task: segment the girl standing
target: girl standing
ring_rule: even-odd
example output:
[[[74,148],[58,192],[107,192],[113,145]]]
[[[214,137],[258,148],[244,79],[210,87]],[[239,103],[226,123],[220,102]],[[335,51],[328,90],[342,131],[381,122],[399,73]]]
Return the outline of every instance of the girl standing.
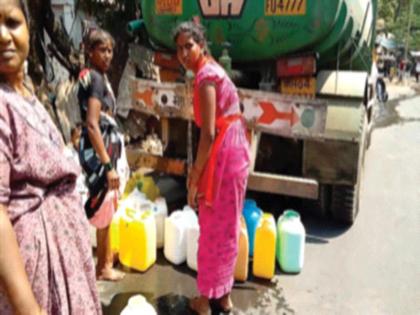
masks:
[[[234,271],[238,250],[240,221],[247,181],[249,162],[249,146],[246,136],[246,127],[240,111],[239,99],[236,88],[222,67],[209,56],[203,29],[198,23],[184,22],[175,29],[174,39],[176,43],[178,59],[185,68],[195,73],[194,90],[194,113],[195,121],[200,130],[200,136],[197,155],[187,181],[188,191],[188,203],[194,207],[198,205],[199,215],[200,233],[198,255],[198,272],[197,281],[200,297],[190,300],[190,307],[199,314],[206,314],[210,312],[209,299],[218,299],[222,311],[230,311],[233,307],[230,295],[234,280]]]
[[[79,101],[82,119],[85,122],[80,142],[79,153],[81,164],[87,175],[87,184],[90,196],[85,205],[85,209],[90,221],[97,229],[97,255],[98,259],[96,272],[98,280],[109,280],[114,281],[122,279],[124,275],[122,272],[113,269],[113,253],[109,245],[109,227],[117,205],[118,191],[120,184],[120,178],[116,171],[116,165],[122,151],[122,143],[114,117],[116,109],[115,97],[106,75],[111,63],[113,55],[114,41],[110,34],[100,29],[94,29],[88,35],[85,47],[90,67],[82,70],[79,76]]]
[[[30,314],[78,314],[89,315],[102,314],[96,287],[95,276],[87,221],[81,206],[80,196],[76,191],[76,182],[80,169],[71,159],[67,159],[64,154],[64,144],[60,134],[46,111],[34,94],[32,89],[25,81],[24,65],[29,49],[29,32],[22,5],[19,0],[0,0],[0,315],[17,314],[23,315]]]

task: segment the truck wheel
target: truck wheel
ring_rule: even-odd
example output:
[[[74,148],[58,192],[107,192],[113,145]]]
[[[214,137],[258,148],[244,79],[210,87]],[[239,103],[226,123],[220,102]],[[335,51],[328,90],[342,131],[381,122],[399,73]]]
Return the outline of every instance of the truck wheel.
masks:
[[[358,201],[358,190],[356,186],[342,185],[332,186],[331,201],[331,211],[332,215],[335,220],[349,225],[353,224],[358,213],[359,208]]]
[[[365,152],[366,154],[366,146],[368,139],[367,116],[365,112],[362,118],[363,120],[361,124],[360,134],[361,134],[359,149],[359,153],[357,171],[357,180],[355,185],[333,185],[331,191],[331,214],[335,220],[351,226],[357,217],[359,209],[359,195],[361,184],[361,180],[363,175]]]
[[[320,184],[319,189],[319,196],[317,200],[306,200],[304,204],[306,210],[320,217],[326,217],[329,211],[329,208],[331,200],[331,186],[329,185],[324,184]]]

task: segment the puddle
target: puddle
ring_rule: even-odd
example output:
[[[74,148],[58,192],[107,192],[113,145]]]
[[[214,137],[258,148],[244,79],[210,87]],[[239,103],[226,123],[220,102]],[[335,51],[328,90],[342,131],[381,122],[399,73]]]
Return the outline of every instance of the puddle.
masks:
[[[189,299],[186,296],[172,294],[159,297],[155,303],[157,307],[157,311],[159,315],[194,315],[195,313],[189,310],[188,303]]]
[[[258,297],[256,302],[254,306],[249,308],[245,311],[235,310],[231,313],[234,315],[274,315],[272,314],[281,315],[286,315],[295,314],[295,312],[288,304],[284,295],[283,289],[280,285],[280,278],[276,278],[271,282],[275,285],[273,287],[262,291]]]
[[[376,103],[374,106],[372,116],[372,131],[375,129],[384,128],[396,124],[401,124],[420,121],[420,118],[401,117],[397,109],[401,102],[406,101],[418,97],[415,93],[414,95],[408,95],[393,99],[385,103]]]

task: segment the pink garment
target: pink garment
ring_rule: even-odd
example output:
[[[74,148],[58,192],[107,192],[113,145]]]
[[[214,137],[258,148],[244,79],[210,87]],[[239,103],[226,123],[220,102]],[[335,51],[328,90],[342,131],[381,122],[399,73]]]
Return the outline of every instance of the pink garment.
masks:
[[[87,220],[81,203],[81,199],[75,189],[79,168],[72,159],[64,157],[64,146],[61,137],[46,111],[36,98],[26,99],[4,86],[0,86],[0,203],[5,205],[16,235],[26,272],[38,303],[51,315],[61,314],[93,315],[102,313],[96,287],[95,274]],[[0,286],[0,315],[10,315],[12,311],[4,289]]]
[[[117,207],[118,195],[117,191],[113,190],[114,191],[108,191],[102,204],[91,219],[90,218],[89,222],[98,229],[103,229],[107,227],[111,224],[112,219]]]
[[[198,270],[197,283],[200,294],[209,298],[219,298],[231,291],[234,280],[234,272],[238,250],[240,223],[240,218],[242,211],[246,188],[250,158],[249,157],[249,144],[246,137],[246,128],[243,120],[236,120],[229,126],[216,159],[216,166],[213,187],[213,202],[211,206],[207,206],[203,199],[199,199],[199,217],[200,231],[198,255]],[[211,83],[215,85],[217,99],[216,118],[240,113],[238,94],[234,85],[221,67],[214,62],[209,62],[197,73],[196,84]]]

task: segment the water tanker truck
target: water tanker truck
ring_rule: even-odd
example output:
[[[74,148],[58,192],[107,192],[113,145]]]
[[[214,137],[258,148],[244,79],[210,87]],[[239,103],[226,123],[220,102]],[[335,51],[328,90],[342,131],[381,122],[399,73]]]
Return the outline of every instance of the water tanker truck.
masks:
[[[175,57],[175,46],[172,39],[173,29],[181,22],[198,17],[206,30],[211,53],[226,69],[238,87],[244,116],[249,125],[252,151],[252,164],[248,185],[248,190],[286,195],[305,199],[322,213],[331,213],[334,219],[349,224],[353,224],[358,212],[358,201],[365,146],[367,118],[366,109],[372,46],[374,40],[377,0],[140,0],[141,19],[129,23],[129,29],[137,38],[130,46],[129,59],[123,78],[125,88],[120,93],[120,111],[126,116],[132,111],[159,118],[160,126],[158,133],[166,149],[163,156],[153,156],[141,150],[131,150],[128,155],[130,163],[135,166],[149,166],[178,175],[186,174],[186,161],[191,161],[195,145],[189,73],[185,73]]]

